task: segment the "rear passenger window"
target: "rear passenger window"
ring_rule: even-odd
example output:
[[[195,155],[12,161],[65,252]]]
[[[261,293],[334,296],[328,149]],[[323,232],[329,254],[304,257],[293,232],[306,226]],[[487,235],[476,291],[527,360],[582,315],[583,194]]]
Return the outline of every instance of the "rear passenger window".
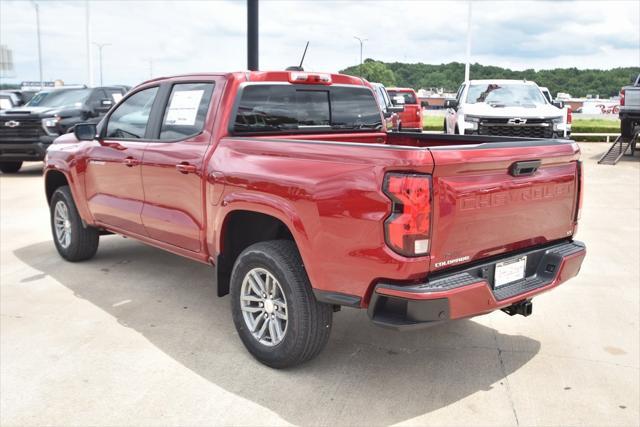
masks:
[[[187,83],[174,85],[166,108],[164,113],[160,135],[160,140],[175,140],[184,139],[196,135],[202,131],[211,100],[214,84],[212,83]]]
[[[349,87],[335,86],[315,88],[298,85],[266,84],[247,85],[242,91],[234,122],[233,132],[241,133],[256,132],[313,132],[317,131],[378,129],[382,125],[380,111],[375,96],[368,87]]]

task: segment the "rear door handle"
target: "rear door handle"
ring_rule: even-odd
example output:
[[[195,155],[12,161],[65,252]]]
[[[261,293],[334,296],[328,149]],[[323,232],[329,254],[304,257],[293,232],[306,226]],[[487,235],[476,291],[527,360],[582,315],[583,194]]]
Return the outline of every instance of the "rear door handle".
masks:
[[[194,165],[189,164],[189,163],[184,162],[182,163],[176,164],[176,169],[181,173],[185,174],[192,173],[196,173],[198,168]]]
[[[131,167],[136,166],[140,164],[140,161],[132,157],[127,157],[124,159],[124,163],[127,167]]]

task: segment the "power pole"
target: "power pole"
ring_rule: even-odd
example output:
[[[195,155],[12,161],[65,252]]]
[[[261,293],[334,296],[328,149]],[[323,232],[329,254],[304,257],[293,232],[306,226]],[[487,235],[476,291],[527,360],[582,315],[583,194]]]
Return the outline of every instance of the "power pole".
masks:
[[[41,40],[40,29],[39,6],[36,2],[32,0],[32,2],[35,8],[36,16],[37,38],[38,51],[39,73],[39,77],[40,81],[41,89],[44,89],[43,69],[42,62]]]
[[[468,11],[467,30],[466,53],[465,76],[465,82],[468,82],[470,78],[470,73],[471,39],[471,33],[472,23],[471,25],[472,17],[472,3],[470,0],[468,3]]]
[[[353,36],[355,39],[359,41],[360,45],[360,58],[359,73],[361,78],[362,76],[363,54],[363,45],[365,41],[368,41],[368,39],[364,38],[356,37],[358,36]]]
[[[103,68],[102,53],[102,49],[107,46],[108,46],[112,45],[109,43],[92,43],[97,46],[99,50],[99,61],[100,81],[100,86],[103,86]]]
[[[87,81],[90,88],[94,85],[93,78],[93,64],[91,50],[91,41],[90,18],[90,12],[89,1],[85,0],[85,28],[87,64]]]

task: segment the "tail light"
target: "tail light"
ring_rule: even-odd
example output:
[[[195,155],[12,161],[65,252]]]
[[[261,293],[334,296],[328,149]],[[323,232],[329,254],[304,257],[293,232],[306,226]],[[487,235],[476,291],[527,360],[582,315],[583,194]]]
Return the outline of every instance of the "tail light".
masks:
[[[624,106],[625,104],[625,89],[622,89],[620,92],[620,106]]]
[[[401,255],[410,257],[426,255],[429,251],[431,230],[431,208],[432,200],[431,191],[432,185],[430,175],[393,173],[388,173],[385,177],[383,190],[392,202],[391,214],[386,220],[384,224],[386,244],[393,250]]]
[[[571,124],[572,122],[572,110],[571,106],[567,106],[567,124]]]
[[[584,187],[583,165],[582,161],[578,160],[577,163],[577,206],[575,218],[576,223],[580,219],[583,201]]]

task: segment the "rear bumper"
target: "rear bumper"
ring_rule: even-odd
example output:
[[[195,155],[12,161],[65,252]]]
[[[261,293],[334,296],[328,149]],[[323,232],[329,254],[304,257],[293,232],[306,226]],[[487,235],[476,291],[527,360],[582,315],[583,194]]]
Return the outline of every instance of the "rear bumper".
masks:
[[[46,142],[40,141],[36,142],[0,143],[0,161],[36,161],[43,160],[45,156],[48,146],[52,143],[53,137],[50,142]]]
[[[369,304],[368,313],[372,321],[377,325],[399,329],[411,329],[423,327],[449,320],[472,317],[508,307],[531,298],[541,293],[549,290],[577,275],[586,254],[586,247],[582,242],[572,241],[521,252],[477,264],[463,269],[431,276],[423,283],[408,285],[381,283],[376,285]],[[523,280],[504,285],[496,290],[493,286],[493,279],[496,263],[523,256],[527,255],[526,276]]]
[[[628,120],[626,119],[640,121],[640,107],[636,107],[630,108],[620,107],[619,114],[619,118],[622,120]]]

